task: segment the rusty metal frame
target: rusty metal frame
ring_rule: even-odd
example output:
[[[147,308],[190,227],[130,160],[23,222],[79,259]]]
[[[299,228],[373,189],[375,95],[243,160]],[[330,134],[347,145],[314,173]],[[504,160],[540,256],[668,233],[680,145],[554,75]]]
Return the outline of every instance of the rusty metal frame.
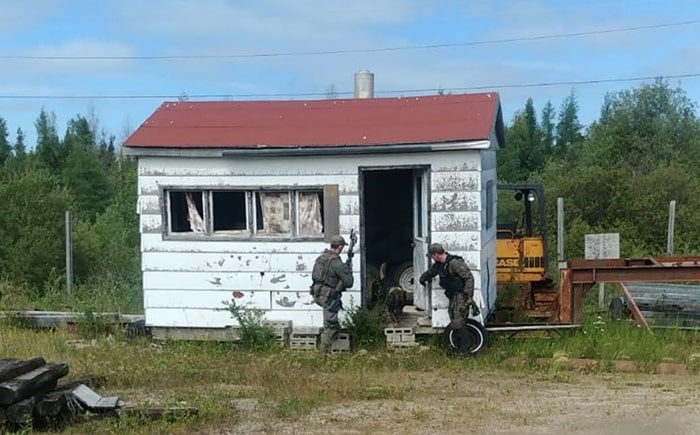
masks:
[[[700,281],[700,256],[672,256],[674,257],[609,259],[597,260],[570,260],[564,263],[567,267],[560,269],[560,289],[559,320],[563,323],[580,323],[582,314],[582,300],[587,291],[596,283],[605,282],[647,282]]]

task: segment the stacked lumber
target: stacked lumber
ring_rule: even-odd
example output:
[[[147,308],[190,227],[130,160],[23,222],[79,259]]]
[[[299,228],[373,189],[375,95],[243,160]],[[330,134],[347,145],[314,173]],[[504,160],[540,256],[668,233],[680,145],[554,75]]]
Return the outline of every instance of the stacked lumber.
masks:
[[[23,428],[46,425],[68,420],[93,406],[91,394],[96,395],[83,382],[95,384],[95,378],[70,381],[61,380],[69,373],[69,366],[64,363],[47,363],[41,356],[27,360],[9,358],[0,360],[0,431],[4,428]],[[107,400],[99,398],[108,404],[105,408],[114,410],[118,405],[118,399]]]

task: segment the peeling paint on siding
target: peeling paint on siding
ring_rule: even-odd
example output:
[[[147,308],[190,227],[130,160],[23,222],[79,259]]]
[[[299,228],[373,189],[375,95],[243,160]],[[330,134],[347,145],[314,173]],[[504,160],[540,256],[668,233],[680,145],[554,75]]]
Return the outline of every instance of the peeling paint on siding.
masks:
[[[278,276],[275,276],[272,278],[270,280],[271,283],[275,284],[277,283],[286,281],[286,274],[282,274]]]
[[[479,221],[478,214],[474,213],[435,213],[433,216],[433,231],[440,231],[453,232],[464,231],[477,231],[479,228]]]
[[[474,196],[464,192],[454,192],[450,194],[435,194],[433,198],[432,211],[477,211],[479,208],[479,202]]]
[[[469,191],[477,191],[479,187],[479,172],[457,172],[453,173],[435,173],[434,180],[433,191],[448,191],[452,192]]]

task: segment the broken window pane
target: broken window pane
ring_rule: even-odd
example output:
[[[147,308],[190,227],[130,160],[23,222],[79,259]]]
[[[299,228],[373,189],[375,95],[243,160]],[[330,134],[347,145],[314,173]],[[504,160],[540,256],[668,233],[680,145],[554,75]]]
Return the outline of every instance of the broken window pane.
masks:
[[[290,196],[288,192],[257,192],[255,195],[257,228],[257,232],[261,234],[291,234],[290,205]]]
[[[204,233],[206,229],[203,218],[203,196],[201,191],[169,191],[170,232],[175,233],[189,232]]]
[[[323,235],[323,222],[322,218],[323,214],[322,192],[298,192],[297,214],[299,235]]]
[[[248,231],[247,230],[246,193],[241,191],[215,191],[212,193],[213,221],[213,228],[214,232],[224,232],[236,234]]]

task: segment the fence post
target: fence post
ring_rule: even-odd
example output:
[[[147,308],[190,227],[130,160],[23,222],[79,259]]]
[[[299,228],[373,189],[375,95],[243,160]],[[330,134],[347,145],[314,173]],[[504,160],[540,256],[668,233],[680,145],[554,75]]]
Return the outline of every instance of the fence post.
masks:
[[[673,255],[674,245],[674,231],[676,200],[670,200],[669,211],[668,231],[667,240],[667,252],[669,255]]]
[[[65,215],[65,220],[66,242],[65,248],[66,274],[66,287],[67,295],[71,296],[72,292],[73,276],[73,268],[72,235],[72,218],[70,210],[66,210]]]

